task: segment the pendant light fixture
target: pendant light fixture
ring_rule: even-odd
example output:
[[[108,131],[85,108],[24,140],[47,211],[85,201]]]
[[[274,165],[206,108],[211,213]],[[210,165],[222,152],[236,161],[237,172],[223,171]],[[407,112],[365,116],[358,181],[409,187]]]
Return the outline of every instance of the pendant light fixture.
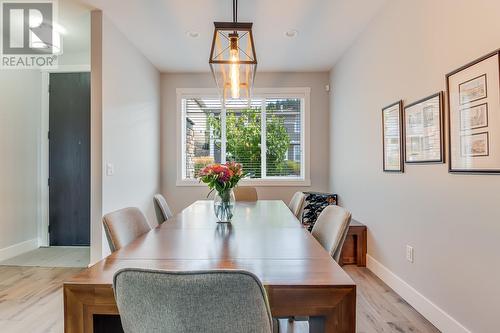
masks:
[[[233,22],[214,22],[215,27],[211,49],[209,62],[212,73],[222,97],[224,100],[230,98],[250,98],[254,80],[257,65],[257,61],[252,31],[252,27],[253,23],[244,23],[238,22],[238,0],[233,0]]]

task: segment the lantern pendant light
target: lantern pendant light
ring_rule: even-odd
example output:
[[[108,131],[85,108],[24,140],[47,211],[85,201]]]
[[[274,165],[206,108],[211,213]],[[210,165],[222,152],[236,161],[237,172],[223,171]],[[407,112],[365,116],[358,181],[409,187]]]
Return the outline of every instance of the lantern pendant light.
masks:
[[[217,86],[223,99],[234,98],[232,99],[245,98],[250,99],[254,81],[257,64],[257,61],[252,31],[252,27],[253,23],[242,23],[237,21],[237,16],[238,4],[237,0],[233,0],[233,22],[214,22],[215,29],[214,32],[209,62],[211,70]]]

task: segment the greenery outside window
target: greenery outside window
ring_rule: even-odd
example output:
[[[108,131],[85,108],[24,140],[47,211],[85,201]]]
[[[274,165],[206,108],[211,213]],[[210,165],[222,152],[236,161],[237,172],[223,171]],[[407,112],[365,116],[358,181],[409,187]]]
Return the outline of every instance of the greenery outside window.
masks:
[[[244,180],[244,183],[256,185],[310,185],[306,160],[307,145],[309,92],[309,88],[290,88],[286,89],[277,89],[256,90],[251,101],[240,99],[226,100],[225,104],[215,95],[206,89],[177,89],[180,120],[180,162],[178,166],[178,185],[195,185],[198,172],[206,165],[213,163],[224,163],[228,161],[235,161],[243,164],[245,171],[250,172],[249,178]]]

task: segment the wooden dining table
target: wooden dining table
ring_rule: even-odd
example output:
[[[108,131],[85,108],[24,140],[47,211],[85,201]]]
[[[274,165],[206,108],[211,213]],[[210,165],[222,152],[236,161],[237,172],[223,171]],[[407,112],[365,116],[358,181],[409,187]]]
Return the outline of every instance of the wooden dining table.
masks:
[[[112,283],[114,273],[123,268],[142,268],[178,271],[224,269],[244,269],[256,274],[262,281],[267,292],[273,317],[310,317],[310,332],[355,332],[356,296],[356,285],[352,280],[302,225],[281,200],[260,200],[256,202],[236,202],[232,223],[218,223],[214,214],[212,200],[197,201],[175,216],[99,262],[79,273],[64,283],[64,325],[66,333],[87,332],[119,332],[119,314],[113,294]]]

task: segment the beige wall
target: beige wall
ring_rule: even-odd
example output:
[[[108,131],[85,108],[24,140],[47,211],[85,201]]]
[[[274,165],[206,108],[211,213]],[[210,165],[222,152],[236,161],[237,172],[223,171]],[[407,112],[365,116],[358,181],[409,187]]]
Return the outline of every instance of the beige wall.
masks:
[[[255,87],[311,87],[310,109],[311,157],[310,163],[311,173],[311,187],[258,187],[259,199],[279,199],[288,201],[296,190],[309,190],[326,191],[328,186],[328,142],[329,94],[324,90],[329,80],[328,73],[264,73],[258,72]],[[202,74],[162,74],[161,79],[162,114],[161,126],[162,162],[161,160],[162,191],[176,213],[196,200],[205,198],[208,192],[206,187],[176,187],[176,178],[177,154],[176,148],[179,141],[176,135],[176,88],[214,88],[214,82],[210,73]]]
[[[449,174],[445,164],[407,166],[404,174],[382,173],[381,108],[400,99],[410,102],[445,89],[445,74],[456,68],[500,47],[500,2],[491,0],[394,1],[389,2],[357,41],[334,67],[331,76],[332,83],[330,153],[331,189],[339,193],[342,204],[353,212],[353,216],[369,226],[369,254],[472,332],[491,333],[498,332],[498,316],[500,293],[500,250],[500,176],[488,175],[463,175]],[[415,247],[415,261],[412,265],[404,258],[407,243]]]
[[[159,139],[160,101],[160,75],[156,68],[144,57],[112,23],[104,13],[102,24],[102,168],[103,175],[102,184],[102,208],[103,214],[129,206],[139,207],[146,215],[153,227],[156,223],[153,206],[153,195],[159,191],[160,175],[159,169],[160,161]],[[114,166],[114,175],[108,177],[105,173],[105,165],[111,162]],[[102,240],[105,245],[102,248],[103,256],[110,252],[103,234]]]

